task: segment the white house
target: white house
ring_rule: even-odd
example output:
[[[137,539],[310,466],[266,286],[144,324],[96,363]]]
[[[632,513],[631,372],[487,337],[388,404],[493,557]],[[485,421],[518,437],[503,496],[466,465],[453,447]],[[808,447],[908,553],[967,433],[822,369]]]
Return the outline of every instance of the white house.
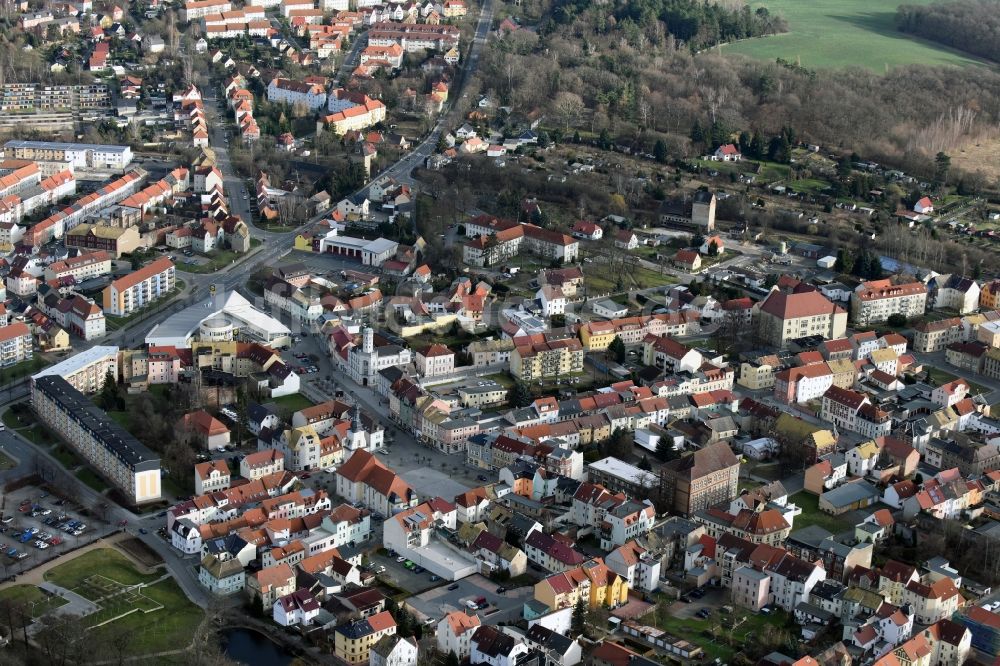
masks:
[[[370,655],[370,666],[416,666],[418,657],[418,648],[416,642],[413,638],[406,638],[396,635],[385,635],[372,648]]]
[[[311,111],[315,111],[327,105],[327,94],[323,86],[316,83],[309,83],[277,77],[270,82],[267,91],[268,101],[294,105],[299,103],[303,104]]]
[[[516,666],[518,659],[530,650],[525,643],[502,631],[493,626],[483,625],[476,629],[471,640],[470,663],[475,664],[487,664],[491,666]]]
[[[932,201],[929,197],[924,196],[915,203],[913,207],[913,211],[919,214],[928,214],[933,213],[934,209]]]
[[[286,627],[296,625],[308,626],[319,613],[320,605],[310,592],[303,588],[277,599],[274,604],[272,616],[274,621],[281,626]]]
[[[651,555],[647,550],[632,540],[610,552],[605,558],[606,565],[613,571],[628,581],[630,589],[639,589],[650,592],[655,591],[659,588],[659,583],[661,564],[660,559]]]
[[[732,161],[739,161],[742,159],[742,155],[738,148],[733,144],[725,144],[716,149],[712,156],[714,160],[727,162]]]
[[[543,315],[547,317],[565,314],[567,300],[560,287],[553,285],[543,285],[536,293],[536,297],[541,304]]]
[[[480,619],[477,615],[468,613],[464,611],[454,611],[442,617],[437,626],[437,645],[440,652],[446,655],[453,651],[458,657],[462,661],[471,654],[471,639],[473,634],[481,625]]]

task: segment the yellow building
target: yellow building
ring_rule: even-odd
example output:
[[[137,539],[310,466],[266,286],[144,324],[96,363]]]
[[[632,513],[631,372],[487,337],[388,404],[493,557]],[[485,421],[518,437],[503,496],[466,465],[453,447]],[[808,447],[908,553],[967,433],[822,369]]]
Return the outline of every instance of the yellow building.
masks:
[[[298,234],[295,238],[294,243],[294,249],[300,251],[313,252],[313,239],[311,234]]]
[[[578,567],[549,576],[536,584],[534,590],[534,599],[554,610],[575,606],[580,599],[585,599],[590,608],[602,607],[615,608],[627,602],[629,589],[627,580],[610,570],[601,558],[595,558]]]
[[[994,280],[983,285],[980,294],[980,308],[984,310],[993,310],[1000,309],[1000,280]]]
[[[349,622],[335,628],[335,642],[334,651],[337,657],[350,664],[360,664],[369,662],[372,647],[384,636],[396,634],[396,623],[389,611],[383,611],[369,617]]]
[[[511,374],[520,379],[528,381],[544,378],[553,378],[583,371],[584,352],[580,341],[574,338],[567,338],[555,340],[546,340],[544,333],[528,337],[526,344],[519,344],[510,355]]]
[[[579,333],[584,348],[591,351],[603,351],[607,349],[616,336],[616,331],[613,325],[608,326],[609,322],[592,322],[581,326]]]
[[[847,359],[841,359],[837,360],[829,360],[827,364],[833,374],[832,385],[841,388],[849,389],[853,388],[857,378],[857,368],[851,360]]]
[[[775,384],[775,373],[784,367],[777,355],[765,355],[751,361],[741,363],[739,378],[736,382],[741,386],[753,390],[773,388]]]

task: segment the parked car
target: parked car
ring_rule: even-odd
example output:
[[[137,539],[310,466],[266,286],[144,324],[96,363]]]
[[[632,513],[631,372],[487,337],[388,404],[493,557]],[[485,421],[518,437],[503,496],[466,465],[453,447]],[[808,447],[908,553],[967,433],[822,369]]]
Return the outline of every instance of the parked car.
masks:
[[[456,583],[450,584],[447,588],[448,591],[453,591],[459,589],[460,585]]]

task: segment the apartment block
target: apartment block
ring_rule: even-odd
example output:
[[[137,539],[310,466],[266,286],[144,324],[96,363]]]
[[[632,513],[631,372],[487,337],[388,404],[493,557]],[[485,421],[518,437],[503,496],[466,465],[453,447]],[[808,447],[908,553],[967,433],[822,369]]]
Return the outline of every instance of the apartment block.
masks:
[[[851,320],[857,324],[863,325],[885,321],[894,314],[899,314],[908,318],[923,315],[926,310],[927,288],[923,283],[917,282],[902,284],[894,284],[888,279],[863,282],[851,296]]]
[[[175,266],[169,258],[163,257],[136,271],[129,275],[114,281],[103,292],[104,311],[108,314],[119,316],[126,316],[154,302],[170,293],[175,286]]]
[[[31,360],[33,353],[33,340],[31,331],[27,325],[21,322],[15,322],[6,326],[0,327],[0,367],[7,367],[24,361]]]
[[[524,381],[528,381],[565,376],[583,371],[584,355],[583,346],[577,338],[571,338],[547,340],[543,333],[531,336],[523,336],[515,339],[515,348],[510,358],[511,374]]]
[[[57,376],[64,379],[75,389],[85,394],[94,393],[102,388],[106,377],[109,371],[114,378],[118,376],[119,347],[115,346],[96,346],[74,355],[54,365],[48,367],[32,376],[33,380],[48,376]]]
[[[114,485],[135,504],[159,500],[161,494],[160,477],[160,461],[154,454],[62,377],[53,375],[35,377],[32,384],[32,405],[39,419],[88,462],[93,468]]]

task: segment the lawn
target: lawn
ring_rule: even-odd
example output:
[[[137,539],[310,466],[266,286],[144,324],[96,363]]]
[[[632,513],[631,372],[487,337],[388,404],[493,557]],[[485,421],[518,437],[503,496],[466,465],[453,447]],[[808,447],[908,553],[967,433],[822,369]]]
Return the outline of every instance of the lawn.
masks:
[[[177,264],[177,268],[185,272],[203,274],[215,272],[224,268],[232,263],[239,261],[250,253],[239,253],[229,250],[220,250],[209,256],[209,262],[202,264],[195,264],[182,261]],[[257,239],[251,239],[251,251],[255,248],[260,246],[261,241]]]
[[[491,380],[508,389],[512,389],[515,385],[515,381],[508,373],[497,373],[489,375],[483,377],[484,380]]]
[[[51,453],[65,468],[72,469],[79,465],[80,461],[73,452],[69,450],[63,445],[58,445]]]
[[[8,409],[2,416],[2,422],[7,427],[17,429],[29,427],[37,422],[29,410],[19,414],[12,409]]]
[[[67,601],[60,597],[47,595],[38,587],[31,585],[16,585],[0,591],[0,600],[8,600],[14,603],[24,603],[30,605],[32,617],[39,617],[58,607],[65,605]]]
[[[44,576],[45,580],[70,589],[79,588],[85,579],[92,575],[98,574],[124,585],[131,585],[150,582],[160,577],[160,573],[142,574],[137,571],[131,561],[118,551],[111,548],[100,548],[83,554],[46,572]],[[87,597],[90,591],[81,588],[80,595]]]
[[[834,534],[838,534],[853,527],[850,521],[821,511],[818,506],[818,496],[800,490],[789,499],[802,509],[802,514],[794,518],[793,530],[798,530],[813,525],[818,525]]]
[[[203,611],[188,600],[178,586],[171,579],[143,589],[143,596],[163,607],[151,613],[135,612],[94,631],[106,630],[115,632],[125,628],[133,638],[128,651],[133,654],[146,654],[185,648],[190,644],[194,633],[203,618]]]
[[[120,604],[116,610],[109,600],[108,608],[91,617],[91,625],[107,620],[116,614],[132,608],[141,609],[94,630],[118,632],[122,628],[133,637],[127,652],[135,655],[152,653],[186,647],[203,617],[203,612],[188,600],[173,580],[168,580],[141,589],[141,595],[132,595],[129,602]],[[45,573],[45,579],[71,589],[85,597],[93,600],[103,596],[116,587],[112,582],[124,585],[148,583],[161,577],[161,573],[143,574],[138,572],[130,560],[115,549],[101,548],[84,554]],[[103,584],[93,577],[100,575],[109,580]]]
[[[40,356],[33,356],[32,359],[22,362],[0,370],[0,385],[5,385],[37,372],[49,365],[49,362]]]
[[[4,454],[0,452],[0,471],[8,470],[13,468],[16,466],[15,462],[11,458]]]
[[[693,618],[683,618],[672,615],[666,618],[650,616],[657,627],[672,634],[702,647],[710,659],[720,659],[724,662],[729,661],[736,650],[723,642],[725,633],[738,619],[742,619],[740,626],[732,631],[732,641],[738,645],[746,642],[749,633],[751,639],[769,624],[780,628],[788,622],[788,616],[780,611],[767,616],[750,613],[746,611],[738,611],[732,615],[724,615],[717,611],[711,618],[704,620]],[[719,627],[718,638],[712,638],[702,633],[712,630],[715,625]]]
[[[830,186],[826,181],[816,179],[803,179],[789,182],[787,186],[790,190],[801,193],[818,194]]]
[[[925,366],[930,382],[934,387],[958,379],[958,376],[932,366]],[[992,389],[981,385],[967,379],[965,381],[969,384],[971,396],[981,393],[986,394],[991,394]]]
[[[896,30],[895,15],[899,0],[813,0],[809,3],[798,0],[750,0],[751,8],[763,6],[785,18],[790,26],[787,33],[742,41],[722,46],[722,52],[741,54],[768,61],[783,58],[810,69],[855,66],[863,67],[880,73],[889,68],[910,64],[947,65],[981,64],[979,60],[930,42],[910,37]],[[927,0],[914,0],[915,4],[926,4]]]
[[[87,485],[98,492],[103,492],[108,489],[108,485],[94,472],[88,468],[84,467],[75,473],[75,476]]]
[[[313,406],[315,404],[306,397],[300,394],[292,394],[274,399],[273,402],[279,407],[294,412]]]

